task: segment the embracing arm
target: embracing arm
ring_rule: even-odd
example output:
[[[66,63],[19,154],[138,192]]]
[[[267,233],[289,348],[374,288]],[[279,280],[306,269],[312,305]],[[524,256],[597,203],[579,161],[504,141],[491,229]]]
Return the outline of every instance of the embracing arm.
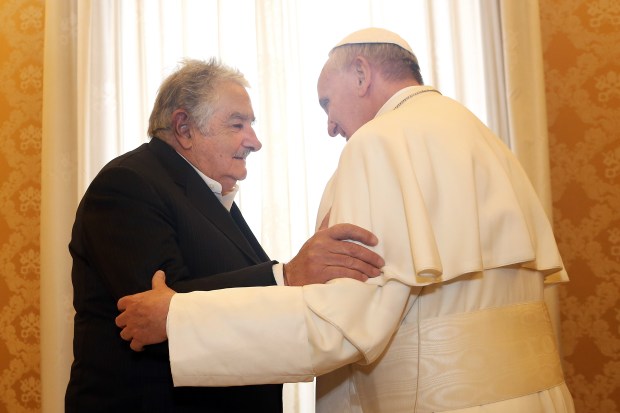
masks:
[[[218,294],[202,293],[178,294],[172,299],[168,321],[169,344],[173,377],[176,386],[224,386],[236,384],[254,384],[308,381],[317,376],[353,362],[371,362],[379,356],[397,328],[411,293],[410,287],[394,281],[381,287],[346,279],[338,279],[329,284],[300,287],[274,287],[231,290]],[[198,311],[205,316],[198,320],[195,315]],[[208,334],[215,331],[219,334]]]
[[[170,360],[175,386],[222,386],[306,381],[344,365],[355,362],[371,362],[380,355],[399,324],[411,294],[411,288],[395,280],[379,286],[348,279],[339,279],[326,284],[316,284],[303,287],[278,287],[231,289],[218,291],[177,294],[165,286],[162,273],[158,273],[154,278],[152,292],[123,298],[119,303],[119,309],[128,309],[117,317],[117,324],[124,327],[129,316],[140,321],[123,330],[121,336],[128,341],[134,338],[131,344],[133,349],[140,350],[144,342],[161,341],[169,335]],[[139,330],[140,340],[132,337]]]

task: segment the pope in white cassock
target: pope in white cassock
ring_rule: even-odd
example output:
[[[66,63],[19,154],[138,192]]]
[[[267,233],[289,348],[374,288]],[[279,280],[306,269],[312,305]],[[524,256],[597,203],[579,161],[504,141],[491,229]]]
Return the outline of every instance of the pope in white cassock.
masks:
[[[319,102],[328,115],[329,135],[347,138],[338,166],[324,193],[316,222],[352,223],[370,230],[380,239],[375,249],[386,261],[382,276],[364,282],[344,278],[302,287],[276,286],[173,294],[166,323],[171,365],[175,386],[223,386],[310,381],[317,376],[317,411],[331,413],[472,412],[574,412],[573,402],[564,380],[554,334],[543,298],[544,284],[568,281],[548,219],[522,167],[507,147],[466,108],[423,83],[415,56],[406,41],[392,32],[372,27],[350,34],[333,48],[318,81]],[[130,297],[118,304],[128,314],[119,316],[119,325],[126,328],[123,338],[151,344],[131,331],[130,311],[141,304]]]

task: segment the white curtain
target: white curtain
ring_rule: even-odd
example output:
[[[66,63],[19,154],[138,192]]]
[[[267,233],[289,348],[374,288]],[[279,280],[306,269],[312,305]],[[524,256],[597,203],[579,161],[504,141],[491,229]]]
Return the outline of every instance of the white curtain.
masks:
[[[63,399],[71,362],[72,318],[71,262],[67,247],[77,203],[92,178],[108,160],[146,141],[146,124],[159,83],[183,57],[206,59],[214,55],[245,73],[252,86],[250,93],[257,118],[256,129],[264,149],[248,158],[249,177],[242,182],[237,201],[255,233],[271,257],[283,261],[293,256],[312,232],[321,190],[335,167],[344,139],[327,137],[325,115],[317,103],[316,80],[331,46],[351,31],[368,26],[386,27],[402,35],[416,51],[426,83],[464,103],[516,150],[547,206],[549,199],[546,127],[537,0],[260,0],[46,0],[41,256],[42,412],[63,412]],[[287,386],[285,401],[287,412],[309,413],[314,411],[312,384]]]
[[[78,143],[77,124],[77,98],[76,65],[77,11],[76,2],[46,2],[45,26],[42,160],[41,251],[41,270],[40,303],[42,411],[51,413],[64,412],[63,398],[69,375],[69,370],[72,359],[72,329],[73,325],[72,294],[70,275],[71,263],[67,248],[78,196],[78,177],[83,173],[77,169],[77,147]]]

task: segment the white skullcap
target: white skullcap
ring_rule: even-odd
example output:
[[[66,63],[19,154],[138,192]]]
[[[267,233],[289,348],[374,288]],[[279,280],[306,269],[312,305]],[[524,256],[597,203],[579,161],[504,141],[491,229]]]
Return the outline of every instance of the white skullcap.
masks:
[[[341,46],[350,44],[373,43],[385,43],[397,45],[413,54],[413,51],[409,45],[405,40],[395,33],[385,29],[371,27],[351,33],[334,46],[334,48]]]

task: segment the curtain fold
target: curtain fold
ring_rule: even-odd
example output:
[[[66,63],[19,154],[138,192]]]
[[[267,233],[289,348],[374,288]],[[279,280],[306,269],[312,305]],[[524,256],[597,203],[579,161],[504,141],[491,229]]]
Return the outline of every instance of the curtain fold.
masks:
[[[525,0],[517,2],[510,0],[498,0],[501,29],[501,56],[503,60],[505,95],[499,102],[498,106],[506,108],[509,145],[520,161],[529,177],[541,201],[549,219],[552,223],[551,182],[550,178],[548,133],[540,20],[538,0]],[[560,324],[560,315],[557,286],[545,287],[545,300],[548,306],[556,336],[558,347],[562,355]]]
[[[408,40],[419,58],[426,83],[436,86],[443,94],[461,101],[510,144],[523,164],[550,215],[549,175],[545,105],[537,0],[470,0],[461,3],[448,0],[361,0],[341,1],[265,0],[232,2],[220,0],[46,0],[42,171],[41,254],[41,328],[42,412],[64,411],[64,395],[72,359],[72,289],[70,280],[71,262],[67,248],[77,204],[91,179],[108,160],[145,142],[147,121],[159,83],[184,56],[203,59],[215,56],[242,71],[251,83],[250,94],[257,119],[255,127],[264,149],[248,158],[248,178],[242,182],[237,201],[254,232],[271,257],[286,262],[312,233],[322,190],[334,169],[345,140],[326,136],[326,117],[317,102],[316,81],[330,46],[352,31],[366,26],[388,27]],[[314,411],[312,384],[287,386],[285,400],[287,412],[310,413]],[[553,308],[556,296],[551,291],[548,301]],[[557,325],[557,309],[552,312]]]
[[[551,205],[548,138],[542,49],[538,0],[524,0],[517,3],[510,0],[500,0],[500,14],[502,29],[502,46],[505,75],[506,103],[509,121],[510,145],[524,167],[541,200],[550,219],[551,219]]]
[[[64,411],[64,394],[69,375],[69,367],[72,360],[72,328],[73,324],[72,291],[70,276],[71,262],[67,249],[78,197],[77,179],[82,174],[77,169],[77,67],[76,63],[77,47],[77,0],[59,2],[47,0],[46,4],[45,25],[42,156],[41,247],[41,286],[40,290],[41,304],[41,363],[42,413],[55,413]]]

